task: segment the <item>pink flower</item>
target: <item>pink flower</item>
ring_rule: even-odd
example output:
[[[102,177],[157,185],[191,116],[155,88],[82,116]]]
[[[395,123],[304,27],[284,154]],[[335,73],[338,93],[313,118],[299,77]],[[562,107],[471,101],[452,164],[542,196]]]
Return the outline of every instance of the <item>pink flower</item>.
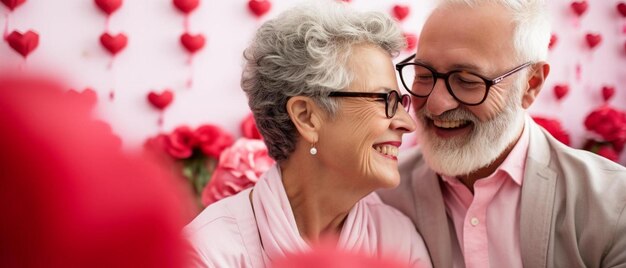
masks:
[[[569,146],[570,144],[570,138],[569,134],[565,131],[563,129],[560,122],[558,120],[540,117],[532,117],[534,121],[548,131],[551,135],[564,144]]]
[[[242,133],[245,138],[254,139],[262,139],[262,137],[259,132],[257,128],[255,120],[252,114],[250,114],[245,118],[241,124],[241,129]]]
[[[265,143],[259,140],[241,138],[235,142],[233,146],[223,151],[218,164],[214,172],[210,181],[204,189],[202,195],[202,203],[206,206],[221,199],[235,194],[247,188],[252,186],[259,180],[260,176],[274,164],[274,160],[269,157]]]
[[[175,129],[167,138],[167,143],[166,151],[173,157],[179,159],[184,159],[189,157],[192,155],[195,144],[195,138],[194,133],[188,126],[182,126]]]
[[[229,133],[217,126],[211,125],[203,125],[195,130],[195,136],[196,142],[204,154],[215,159],[219,159],[220,155],[224,149],[233,144],[234,139]]]

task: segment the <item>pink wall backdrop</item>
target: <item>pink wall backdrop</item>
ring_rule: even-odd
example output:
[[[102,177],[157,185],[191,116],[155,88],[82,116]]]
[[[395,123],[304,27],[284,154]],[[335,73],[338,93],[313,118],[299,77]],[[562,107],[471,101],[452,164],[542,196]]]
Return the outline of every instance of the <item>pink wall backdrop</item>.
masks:
[[[0,5],[0,26],[6,26],[6,32],[32,30],[39,35],[39,46],[27,56],[26,60],[5,42],[0,42],[0,71],[33,70],[47,72],[63,78],[78,92],[91,87],[98,96],[97,113],[119,134],[127,148],[137,148],[146,138],[182,125],[195,126],[206,123],[217,124],[239,137],[239,124],[249,112],[245,96],[238,86],[243,63],[242,52],[261,23],[300,1],[286,0],[269,0],[271,7],[263,16],[256,16],[249,9],[249,0],[210,1],[200,0],[199,6],[187,16],[174,7],[172,0],[126,0],[109,18],[90,0],[28,0],[12,11],[4,5]],[[580,147],[589,134],[584,128],[583,122],[586,115],[604,102],[601,91],[602,86],[613,86],[615,93],[609,104],[623,110],[626,106],[626,20],[617,10],[618,0],[587,1],[588,9],[579,18],[572,9],[570,0],[548,0],[552,17],[553,31],[558,38],[548,57],[553,69],[539,98],[530,110],[532,114],[558,119],[571,136],[573,147]],[[374,10],[391,13],[395,5],[407,6],[410,14],[400,23],[405,32],[417,35],[433,4],[433,0],[352,0],[349,4],[360,10]],[[108,30],[111,34],[124,33],[128,39],[127,46],[114,57],[99,43],[100,36]],[[195,53],[191,62],[189,54],[180,43],[180,36],[187,31],[193,34],[201,34],[207,39],[204,47]],[[147,95],[151,92],[159,93],[167,89],[173,93],[173,102],[161,112],[147,101]],[[590,49],[585,39],[587,33],[599,34],[603,40],[594,49]],[[559,101],[555,96],[553,87],[559,84],[569,85],[569,93]],[[622,154],[621,163],[626,163],[626,156]],[[407,50],[400,58],[413,52]]]

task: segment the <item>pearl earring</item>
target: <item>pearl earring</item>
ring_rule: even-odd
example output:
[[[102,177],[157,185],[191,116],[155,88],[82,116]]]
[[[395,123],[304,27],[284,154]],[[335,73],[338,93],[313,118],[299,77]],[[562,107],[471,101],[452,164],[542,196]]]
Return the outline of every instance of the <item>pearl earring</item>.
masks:
[[[317,153],[317,147],[316,149],[315,144],[312,144],[310,151],[311,156],[312,155],[316,155]]]

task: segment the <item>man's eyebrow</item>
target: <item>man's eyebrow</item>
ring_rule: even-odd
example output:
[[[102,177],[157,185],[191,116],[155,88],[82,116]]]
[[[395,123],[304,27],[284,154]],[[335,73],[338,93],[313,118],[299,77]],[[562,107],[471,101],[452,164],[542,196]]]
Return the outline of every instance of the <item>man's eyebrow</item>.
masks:
[[[482,70],[476,65],[467,63],[457,63],[450,66],[447,66],[446,71],[459,70],[465,70],[469,71],[478,72]],[[416,59],[415,62],[418,63],[428,66],[432,68],[436,68],[426,60],[418,59]],[[442,71],[440,70],[436,70],[440,72]]]

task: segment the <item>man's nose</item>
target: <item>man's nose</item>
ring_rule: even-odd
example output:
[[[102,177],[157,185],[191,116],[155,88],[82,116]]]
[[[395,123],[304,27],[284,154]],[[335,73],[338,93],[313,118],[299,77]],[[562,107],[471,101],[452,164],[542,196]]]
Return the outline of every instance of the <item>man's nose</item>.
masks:
[[[445,80],[442,78],[438,78],[435,82],[434,87],[426,102],[426,108],[430,114],[435,115],[440,115],[447,111],[452,110],[458,107],[459,103],[451,94],[448,90],[446,86]]]

